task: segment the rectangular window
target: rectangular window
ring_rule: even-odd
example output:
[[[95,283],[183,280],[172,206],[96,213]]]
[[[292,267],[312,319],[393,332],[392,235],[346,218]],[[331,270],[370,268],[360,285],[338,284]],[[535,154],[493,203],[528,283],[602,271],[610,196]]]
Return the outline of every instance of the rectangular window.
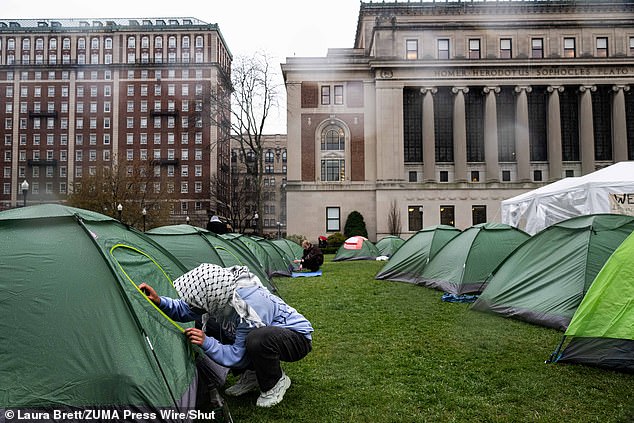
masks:
[[[408,231],[417,231],[423,228],[423,205],[409,205],[408,208]]]
[[[406,41],[406,59],[409,60],[417,60],[418,58],[418,40],[414,40],[410,39]]]
[[[442,169],[439,173],[439,182],[449,182],[448,171],[443,171]]]
[[[417,182],[417,172],[415,171],[410,171],[408,172],[409,178],[409,182]]]
[[[500,58],[508,58],[508,59],[512,58],[512,40],[509,38],[502,38],[504,39],[500,39]]]
[[[511,181],[511,172],[508,170],[502,170],[502,181],[507,182]]]
[[[543,58],[544,56],[543,42],[543,38],[532,38],[531,41],[531,58]]]
[[[608,57],[608,38],[606,37],[597,37],[596,40],[596,57]]]
[[[487,221],[487,217],[486,206],[484,205],[476,205],[472,206],[472,225],[475,225],[488,222]]]
[[[341,230],[340,223],[340,207],[326,207],[326,232],[337,232]]]
[[[343,181],[345,178],[345,161],[342,159],[326,159],[321,161],[321,180],[329,182]]]
[[[480,39],[469,39],[469,59],[480,59],[481,57],[480,44]]]
[[[343,105],[344,101],[343,85],[334,85],[334,104],[337,105]]]
[[[479,182],[480,180],[480,172],[478,171],[471,171],[471,182]]]
[[[543,180],[542,171],[540,170],[534,170],[533,175],[533,181],[537,182],[541,182]]]
[[[330,86],[322,86],[321,89],[321,104],[324,105],[329,105],[330,103]]]
[[[438,59],[449,59],[450,57],[450,50],[449,39],[439,39],[437,40],[438,52]]]
[[[634,37],[629,37],[629,51],[630,55],[634,55]]]
[[[444,225],[455,226],[454,214],[455,214],[455,206],[443,205],[441,206],[440,207],[440,223]]]
[[[564,43],[564,57],[571,58],[577,57],[576,56],[576,42],[575,38],[570,37],[566,37],[563,41]]]

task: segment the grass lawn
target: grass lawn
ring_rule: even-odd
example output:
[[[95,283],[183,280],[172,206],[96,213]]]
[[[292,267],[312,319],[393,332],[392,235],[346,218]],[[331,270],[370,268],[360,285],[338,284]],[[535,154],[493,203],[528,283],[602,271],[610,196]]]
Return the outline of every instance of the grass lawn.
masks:
[[[580,365],[547,364],[543,363],[562,339],[562,332],[492,315],[469,310],[469,304],[447,303],[440,300],[442,292],[405,283],[374,280],[374,276],[385,263],[371,261],[331,262],[333,256],[327,256],[322,278],[276,278],[276,283],[284,299],[308,318],[315,328],[312,353],[297,363],[284,363],[284,369],[293,382],[283,402],[269,410],[255,407],[256,393],[227,401],[235,422],[312,422],[549,422],[634,422],[634,376]]]

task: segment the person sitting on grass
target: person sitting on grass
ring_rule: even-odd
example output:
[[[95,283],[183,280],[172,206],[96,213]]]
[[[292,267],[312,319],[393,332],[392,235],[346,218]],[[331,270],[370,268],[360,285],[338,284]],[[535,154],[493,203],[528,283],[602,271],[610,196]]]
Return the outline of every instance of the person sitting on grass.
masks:
[[[225,395],[238,396],[259,388],[261,393],[255,404],[261,407],[270,407],[280,403],[291,383],[290,379],[282,370],[280,361],[292,362],[302,359],[311,351],[313,327],[307,319],[278,297],[270,293],[257,277],[244,266],[223,267],[205,263],[177,278],[173,283],[181,299],[174,299],[159,296],[150,285],[143,283],[139,286],[143,293],[167,315],[175,321],[196,321],[203,324],[203,330],[196,328],[187,328],[184,333],[190,342],[201,347],[207,356],[220,365],[230,368],[241,374],[237,383],[225,390]],[[212,335],[207,337],[205,330]]]
[[[301,245],[304,250],[303,255],[301,260],[294,260],[295,263],[299,263],[299,271],[307,269],[313,272],[317,272],[324,261],[323,251],[316,246],[311,243],[307,240],[303,240]]]

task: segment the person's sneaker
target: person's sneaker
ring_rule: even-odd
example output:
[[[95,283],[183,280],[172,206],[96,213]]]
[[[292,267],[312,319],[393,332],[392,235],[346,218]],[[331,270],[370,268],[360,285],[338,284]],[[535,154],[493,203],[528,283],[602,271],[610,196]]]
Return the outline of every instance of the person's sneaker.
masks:
[[[231,396],[240,396],[254,390],[258,387],[258,383],[255,371],[251,370],[247,370],[242,373],[237,383],[230,387],[225,390],[225,394]]]
[[[281,402],[283,398],[285,393],[290,386],[291,382],[290,378],[282,371],[282,376],[271,390],[264,392],[262,392],[255,404],[260,407],[271,407]]]

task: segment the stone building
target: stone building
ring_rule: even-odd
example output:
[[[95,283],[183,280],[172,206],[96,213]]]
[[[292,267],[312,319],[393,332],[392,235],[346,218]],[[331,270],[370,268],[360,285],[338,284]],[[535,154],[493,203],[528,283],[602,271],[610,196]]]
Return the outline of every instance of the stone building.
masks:
[[[438,224],[452,224],[462,229],[484,221],[500,221],[500,201],[560,178],[583,175],[615,162],[634,159],[634,97],[629,87],[634,81],[634,1],[445,1],[423,2],[361,2],[353,48],[330,49],[324,58],[288,57],[282,67],[287,90],[289,162],[288,175],[288,232],[300,232],[311,238],[342,230],[347,215],[355,209],[363,215],[373,241],[389,234],[388,219],[390,212],[399,214],[403,237],[423,227]]]
[[[63,201],[68,193],[88,175],[95,175],[115,161],[121,166],[133,167],[134,163],[150,162],[156,175],[162,176],[165,182],[146,188],[168,191],[174,200],[171,204],[174,220],[184,222],[187,215],[191,222],[204,227],[210,213],[221,213],[228,201],[230,147],[228,140],[228,125],[215,125],[209,116],[210,93],[229,87],[232,57],[217,25],[190,18],[148,19],[81,20],[77,19],[42,20],[0,20],[0,148],[3,161],[3,182],[0,194],[0,208],[6,208],[21,204],[21,185],[25,179],[29,185],[28,203]]]
[[[257,224],[262,230],[261,235],[271,238],[286,236],[287,209],[286,196],[287,166],[287,139],[285,134],[262,134],[262,142],[263,166],[261,215],[256,216],[261,221]],[[250,178],[249,169],[250,164],[255,162],[255,153],[251,150],[242,152],[238,141],[233,140],[231,153],[232,195],[232,208],[237,211],[232,214],[234,230],[253,233],[256,225],[255,216],[256,211],[254,190],[243,192],[244,178]]]

